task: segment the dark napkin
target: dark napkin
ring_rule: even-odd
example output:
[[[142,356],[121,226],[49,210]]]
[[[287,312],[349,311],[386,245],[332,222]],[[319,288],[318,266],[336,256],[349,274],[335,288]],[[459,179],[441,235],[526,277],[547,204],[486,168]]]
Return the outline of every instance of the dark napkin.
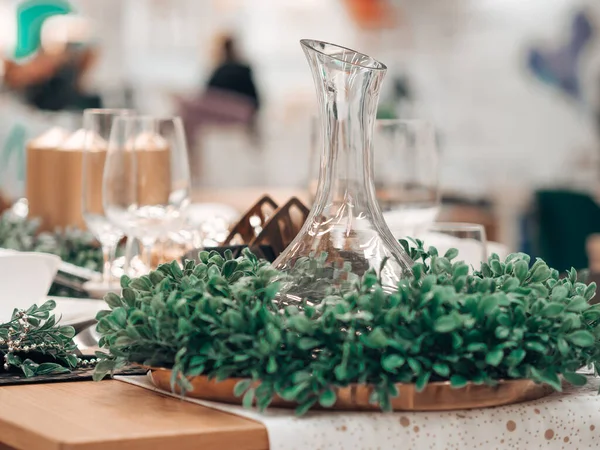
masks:
[[[0,386],[27,384],[66,382],[79,381],[88,381],[92,380],[92,375],[94,370],[93,366],[79,368],[69,373],[54,374],[44,375],[28,378],[21,374],[16,372],[0,372]],[[146,374],[147,370],[138,366],[129,366],[115,372],[115,375],[142,375]],[[85,356],[81,359],[91,359],[92,356],[87,357]]]

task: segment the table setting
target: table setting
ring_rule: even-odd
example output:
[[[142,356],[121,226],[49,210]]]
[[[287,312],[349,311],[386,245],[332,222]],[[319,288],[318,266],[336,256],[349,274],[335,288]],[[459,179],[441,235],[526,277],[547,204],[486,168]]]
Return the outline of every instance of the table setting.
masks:
[[[0,218],[0,352],[4,361],[0,375],[0,402],[17,402],[20,396],[67,396],[70,412],[90,401],[109,429],[103,437],[66,414],[51,418],[65,437],[46,427],[41,433],[27,418],[43,412],[31,401],[19,413],[24,441],[9,418],[0,414],[0,442],[12,448],[164,448],[233,448],[268,448],[278,450],[313,448],[369,449],[374,448],[584,448],[594,444],[599,405],[597,367],[600,357],[600,306],[591,304],[597,287],[572,269],[561,274],[543,261],[488,240],[481,224],[435,222],[440,206],[439,156],[433,127],[422,121],[375,120],[380,89],[387,67],[372,57],[338,45],[314,40],[300,41],[314,79],[320,119],[318,178],[309,180],[310,203],[293,196],[282,203],[266,193],[241,212],[220,203],[194,203],[185,134],[180,117],[143,116],[131,110],[85,109],[80,130],[51,129],[27,145],[27,200],[18,202]],[[147,429],[115,425],[117,417],[130,416],[133,403]],[[184,413],[185,431],[174,423]],[[215,419],[209,427],[195,414]],[[51,382],[55,390],[43,390]]]

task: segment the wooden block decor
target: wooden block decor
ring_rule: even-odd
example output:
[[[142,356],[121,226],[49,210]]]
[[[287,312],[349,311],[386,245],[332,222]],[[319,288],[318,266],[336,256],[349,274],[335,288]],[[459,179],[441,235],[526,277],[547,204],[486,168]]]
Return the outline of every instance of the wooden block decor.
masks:
[[[309,210],[297,197],[293,197],[276,211],[264,225],[262,230],[255,238],[250,241],[249,245],[250,249],[261,246],[271,246],[275,255],[279,255],[292,241],[301,229],[309,214]]]
[[[253,240],[258,235],[259,235],[268,219],[274,214],[278,206],[270,196],[264,195],[248,210],[231,230],[228,236],[222,244],[223,246],[242,245],[247,244]]]

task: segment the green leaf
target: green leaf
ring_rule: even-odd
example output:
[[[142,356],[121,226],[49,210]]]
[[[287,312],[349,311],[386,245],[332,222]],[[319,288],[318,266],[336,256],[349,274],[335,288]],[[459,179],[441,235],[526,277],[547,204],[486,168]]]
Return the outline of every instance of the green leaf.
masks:
[[[435,372],[440,376],[445,378],[449,376],[450,370],[449,366],[447,364],[443,363],[434,363],[432,367]]]
[[[255,390],[254,388],[250,388],[245,391],[242,402],[243,407],[247,409],[251,409],[254,402],[255,396]]]
[[[395,373],[397,369],[403,366],[406,362],[405,358],[401,356],[396,354],[391,354],[393,355],[388,355],[382,358],[381,363],[382,366],[386,371]]]
[[[106,317],[113,323],[117,325],[118,325],[119,328],[125,328],[127,323],[127,314],[124,308],[122,307],[117,307],[111,312],[113,313]]]
[[[557,347],[562,356],[568,356],[571,350],[568,343],[567,342],[564,338],[561,337],[557,339]]]
[[[419,263],[417,263],[413,265],[412,269],[413,275],[416,280],[420,280],[422,276],[423,270],[423,265]]]
[[[501,363],[504,356],[504,353],[502,349],[495,349],[491,351],[486,355],[486,362],[490,365],[496,367]]]
[[[579,330],[566,335],[567,340],[576,346],[581,347],[589,347],[595,344],[595,339],[593,334],[587,331],[583,330]]]
[[[529,270],[528,265],[525,261],[519,260],[521,261],[516,262],[514,266],[514,274],[517,279],[522,283],[525,279]]]
[[[532,376],[534,380],[547,384],[554,388],[557,391],[562,391],[562,387],[561,382],[557,374],[550,370],[546,370],[542,371],[538,370],[534,367],[530,367],[530,371]]]
[[[540,265],[532,271],[532,272],[530,276],[530,281],[533,283],[537,283],[546,281],[551,275],[551,272],[549,268],[544,264],[545,265]]]
[[[336,400],[337,399],[336,394],[333,390],[329,389],[327,390],[322,392],[319,397],[319,402],[322,407],[327,408],[331,407],[335,404]]]
[[[76,332],[73,326],[62,326],[58,328],[58,332],[63,338],[67,339],[71,339],[75,336]]]
[[[420,363],[417,359],[410,357],[406,359],[408,364],[415,376],[419,376],[422,372],[422,367]]]
[[[69,373],[70,371],[68,368],[64,367],[59,364],[55,363],[42,363],[34,369],[35,375],[38,376],[53,374],[65,373]]]
[[[587,287],[584,292],[584,298],[588,301],[592,299],[595,296],[596,292],[596,287],[597,287],[595,282],[591,282]]]
[[[546,354],[548,351],[548,347],[541,343],[536,341],[526,341],[524,345],[526,350],[534,351],[539,353]]]
[[[584,311],[589,308],[590,305],[588,303],[586,299],[582,296],[577,296],[573,297],[567,306],[567,311],[574,312],[580,312]]]
[[[246,379],[245,379],[236,383],[235,387],[234,388],[234,396],[238,397],[245,393],[250,387],[252,383],[252,380]]]
[[[587,379],[584,375],[578,374],[574,372],[563,372],[562,374],[565,379],[566,380],[571,384],[575,386],[582,386],[586,384],[587,383]]]
[[[426,372],[422,372],[419,376],[416,381],[415,386],[417,392],[422,392],[426,387],[431,375],[431,372],[427,371]]]
[[[229,277],[233,274],[236,269],[238,265],[238,262],[234,260],[227,260],[223,266],[221,271],[223,276],[228,277]]]
[[[298,348],[302,350],[309,350],[319,346],[321,343],[321,341],[317,339],[306,337],[304,337],[299,339],[298,344]]]
[[[500,275],[504,273],[504,272],[503,268],[501,264],[498,260],[493,259],[491,260],[490,261],[490,267],[495,275]]]
[[[571,268],[569,271],[569,280],[572,282],[570,283],[575,283],[577,280],[577,272],[575,268],[571,267]]]
[[[549,303],[542,309],[540,313],[542,316],[549,317],[555,317],[559,315],[563,312],[565,308],[563,304],[559,303],[556,303],[552,302],[554,303]]]
[[[435,283],[436,279],[435,275],[431,274],[426,276],[425,277],[422,282],[421,287],[421,292],[425,292],[423,293],[429,292]]]
[[[267,373],[272,374],[276,372],[278,367],[277,363],[274,357],[270,357],[268,362],[267,365]]]
[[[497,308],[498,304],[498,300],[496,296],[492,295],[487,295],[479,302],[478,309],[482,317],[487,317]]]
[[[135,306],[136,296],[134,289],[130,288],[124,288],[122,291],[123,300],[130,306]]]
[[[334,373],[338,381],[343,381],[347,379],[347,371],[346,367],[342,364],[335,366]]]
[[[207,251],[201,251],[200,253],[199,251],[198,257],[201,262],[205,264],[207,264],[209,259],[209,252]]]
[[[510,333],[510,329],[506,327],[500,326],[498,327],[497,327],[495,331],[495,335],[497,338],[502,340],[507,338],[508,337]]]
[[[385,333],[381,327],[376,327],[372,332],[368,334],[367,338],[362,341],[367,345],[372,348],[379,349],[386,347],[387,343],[387,337]]]
[[[127,275],[123,275],[120,280],[121,289],[122,288],[127,288],[129,285],[131,281],[131,280]]]
[[[171,271],[174,276],[178,278],[182,276],[183,274],[182,270],[180,266],[179,262],[174,260],[170,264]]]
[[[505,359],[506,364],[510,367],[515,367],[519,365],[524,359],[526,356],[526,352],[524,349],[518,348],[511,351],[511,352]]]
[[[312,376],[310,372],[304,371],[298,371],[292,374],[292,381],[297,384],[306,382],[310,380]]]
[[[104,300],[111,309],[113,309],[122,305],[121,300],[121,299],[117,294],[113,293],[109,293],[104,296]]]
[[[280,393],[281,397],[285,400],[292,401],[298,401],[299,397],[302,392],[306,390],[308,382],[300,382],[294,381],[295,384],[290,386],[285,389]]]
[[[443,256],[449,260],[451,260],[457,257],[459,253],[459,251],[455,248],[449,248]]]
[[[445,315],[447,316],[442,316],[437,319],[434,323],[434,328],[436,332],[443,333],[448,333],[453,331],[460,326],[460,319],[453,315]]]
[[[511,292],[518,288],[520,284],[519,278],[511,277],[507,279],[506,280],[502,286],[502,290],[505,292]]]
[[[115,361],[109,359],[105,359],[96,364],[93,375],[93,381],[99,381],[103,379],[115,369]]]
[[[312,398],[301,404],[295,409],[295,413],[297,416],[301,416],[307,413],[316,403],[317,402],[317,398]]]
[[[565,287],[561,285],[557,285],[552,291],[552,300],[556,302],[563,302],[567,297],[569,293],[566,287]]]
[[[453,271],[453,276],[456,280],[460,277],[468,275],[469,271],[469,266],[466,264],[462,262],[458,263],[456,263],[456,265]]]
[[[468,383],[468,381],[465,377],[456,374],[451,376],[450,381],[451,387],[456,389],[465,387]]]

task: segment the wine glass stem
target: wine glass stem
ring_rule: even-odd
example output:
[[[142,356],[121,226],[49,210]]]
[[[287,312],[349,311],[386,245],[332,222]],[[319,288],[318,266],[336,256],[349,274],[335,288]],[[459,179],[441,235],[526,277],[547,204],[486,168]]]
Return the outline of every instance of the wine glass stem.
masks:
[[[134,245],[134,240],[133,236],[129,235],[126,240],[125,254],[124,263],[124,273],[129,276],[131,275],[131,265],[133,257]]]
[[[111,283],[112,277],[112,266],[116,252],[117,243],[111,243],[102,245],[103,261],[103,273],[102,275],[103,283],[107,285]]]
[[[152,252],[154,245],[154,243],[149,243],[145,242],[144,245],[144,254],[145,264],[147,267],[149,272],[152,270]]]

